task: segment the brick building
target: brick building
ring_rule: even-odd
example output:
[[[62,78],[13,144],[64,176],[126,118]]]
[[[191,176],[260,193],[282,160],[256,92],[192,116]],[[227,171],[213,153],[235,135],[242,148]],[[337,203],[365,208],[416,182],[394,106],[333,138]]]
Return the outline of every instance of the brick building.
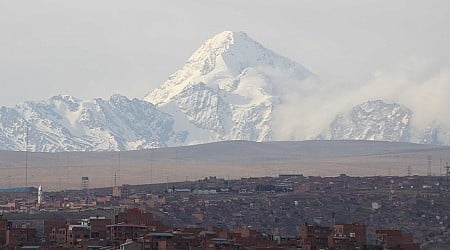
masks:
[[[111,224],[111,219],[105,218],[106,217],[101,217],[95,216],[97,217],[91,217],[89,218],[90,228],[90,238],[93,239],[106,239],[108,235],[107,233],[106,226]]]
[[[66,241],[68,246],[72,247],[79,246],[83,246],[85,242],[89,241],[90,237],[90,230],[88,226],[84,225],[69,225],[67,231],[67,237]]]
[[[385,248],[396,250],[420,250],[420,244],[414,243],[413,239],[413,235],[410,233],[404,232],[400,230],[376,230],[376,243],[381,246]]]
[[[66,221],[61,219],[45,219],[43,223],[43,241],[48,242],[56,242],[56,231],[61,228],[65,228],[66,226]]]
[[[12,228],[7,230],[6,235],[6,246],[10,247],[13,246],[36,245],[37,243],[36,229],[32,228]]]
[[[127,239],[131,239],[135,240],[142,237],[146,235],[148,231],[148,227],[144,225],[133,224],[129,223],[122,223],[124,222],[106,226],[107,230],[107,235],[108,233],[107,239],[121,243],[126,241]]]
[[[124,212],[119,212],[115,217],[115,223],[128,223],[142,225],[150,226],[150,225],[154,224],[153,215],[152,213],[145,213],[138,209],[131,209]]]
[[[353,223],[351,224],[336,224],[334,225],[331,233],[328,238],[328,243],[329,247],[333,247],[336,249],[350,249],[361,248],[367,244],[366,235],[366,226],[362,224]]]
[[[5,245],[6,245],[6,234],[8,227],[8,222],[7,220],[2,218],[2,216],[0,216],[0,248]]]
[[[314,226],[306,224],[301,228],[299,236],[299,242],[302,247],[309,250],[316,250],[329,247],[328,246],[328,237],[331,233],[331,227]]]

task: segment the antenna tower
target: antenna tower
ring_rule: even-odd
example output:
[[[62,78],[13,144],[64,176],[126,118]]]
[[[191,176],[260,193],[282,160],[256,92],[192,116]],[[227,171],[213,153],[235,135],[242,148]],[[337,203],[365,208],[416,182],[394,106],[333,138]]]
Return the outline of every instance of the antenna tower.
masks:
[[[118,152],[118,171],[117,169],[118,175],[118,183],[120,183],[120,175],[121,161],[121,155],[119,150]]]
[[[166,192],[169,192],[169,178],[170,177],[166,176]]]
[[[390,181],[390,187],[389,185],[390,189],[389,200],[392,200],[393,198],[394,191],[393,188],[394,181],[392,178]]]
[[[82,189],[85,190],[89,189],[89,178],[90,177],[84,176],[82,178]]]
[[[431,176],[431,164],[432,162],[431,155],[428,155],[427,160],[427,176]]]
[[[149,160],[150,166],[150,183],[153,184],[153,161],[152,163],[153,159],[152,150],[151,148],[149,153],[150,157],[150,162]]]
[[[446,186],[449,187],[450,187],[450,166],[448,162],[447,162],[445,167],[444,167],[446,170]]]

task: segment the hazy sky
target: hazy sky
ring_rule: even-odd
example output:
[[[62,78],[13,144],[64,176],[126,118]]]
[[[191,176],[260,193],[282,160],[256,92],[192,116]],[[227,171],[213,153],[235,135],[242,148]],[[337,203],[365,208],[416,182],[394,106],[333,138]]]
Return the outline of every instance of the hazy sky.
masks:
[[[67,94],[82,98],[108,97],[112,94],[119,93],[131,98],[141,98],[165,81],[170,74],[174,73],[205,40],[224,30],[244,31],[265,46],[300,63],[327,81],[336,84],[353,87],[370,82],[385,85],[379,72],[390,71],[407,61],[426,63],[427,73],[450,68],[450,1],[376,0],[331,1],[309,0],[246,0],[138,1],[86,0],[68,1],[0,0],[0,105],[10,106],[22,101],[47,99],[56,94]],[[445,77],[443,85],[450,84]]]

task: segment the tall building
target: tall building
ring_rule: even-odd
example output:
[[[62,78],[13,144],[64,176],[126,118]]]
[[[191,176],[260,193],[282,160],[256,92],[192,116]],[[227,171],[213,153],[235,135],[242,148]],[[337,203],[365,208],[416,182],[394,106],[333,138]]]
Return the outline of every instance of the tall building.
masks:
[[[387,249],[411,250],[420,250],[420,243],[414,243],[413,239],[413,235],[410,233],[404,232],[400,230],[376,230],[376,243],[381,246]]]
[[[306,224],[301,228],[300,233],[300,244],[303,248],[311,250],[315,250],[324,249],[328,247],[328,236],[329,236],[331,232],[331,228],[329,227],[315,226]]]
[[[335,224],[332,229],[332,233],[328,236],[328,243],[329,247],[332,247],[336,249],[343,249],[362,248],[367,243],[366,234],[366,226],[362,224],[353,223],[351,224]]]
[[[38,189],[38,202],[37,200],[38,205],[42,205],[41,204],[43,200],[43,190],[41,184]]]

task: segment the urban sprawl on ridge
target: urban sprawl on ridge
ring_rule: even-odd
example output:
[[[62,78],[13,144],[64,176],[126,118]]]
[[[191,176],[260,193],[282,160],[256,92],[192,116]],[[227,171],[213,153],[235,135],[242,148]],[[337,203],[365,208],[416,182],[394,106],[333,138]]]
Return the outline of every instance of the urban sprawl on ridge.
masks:
[[[449,179],[445,176],[388,176],[352,177],[344,174],[334,177],[304,176],[300,174],[281,174],[276,177],[243,178],[234,180],[210,177],[195,181],[141,185],[118,185],[108,188],[89,188],[89,177],[83,177],[80,181],[81,189],[47,192],[41,188],[13,188],[0,190],[0,249],[307,249],[432,249],[448,249],[450,236],[449,199],[450,190]]]

